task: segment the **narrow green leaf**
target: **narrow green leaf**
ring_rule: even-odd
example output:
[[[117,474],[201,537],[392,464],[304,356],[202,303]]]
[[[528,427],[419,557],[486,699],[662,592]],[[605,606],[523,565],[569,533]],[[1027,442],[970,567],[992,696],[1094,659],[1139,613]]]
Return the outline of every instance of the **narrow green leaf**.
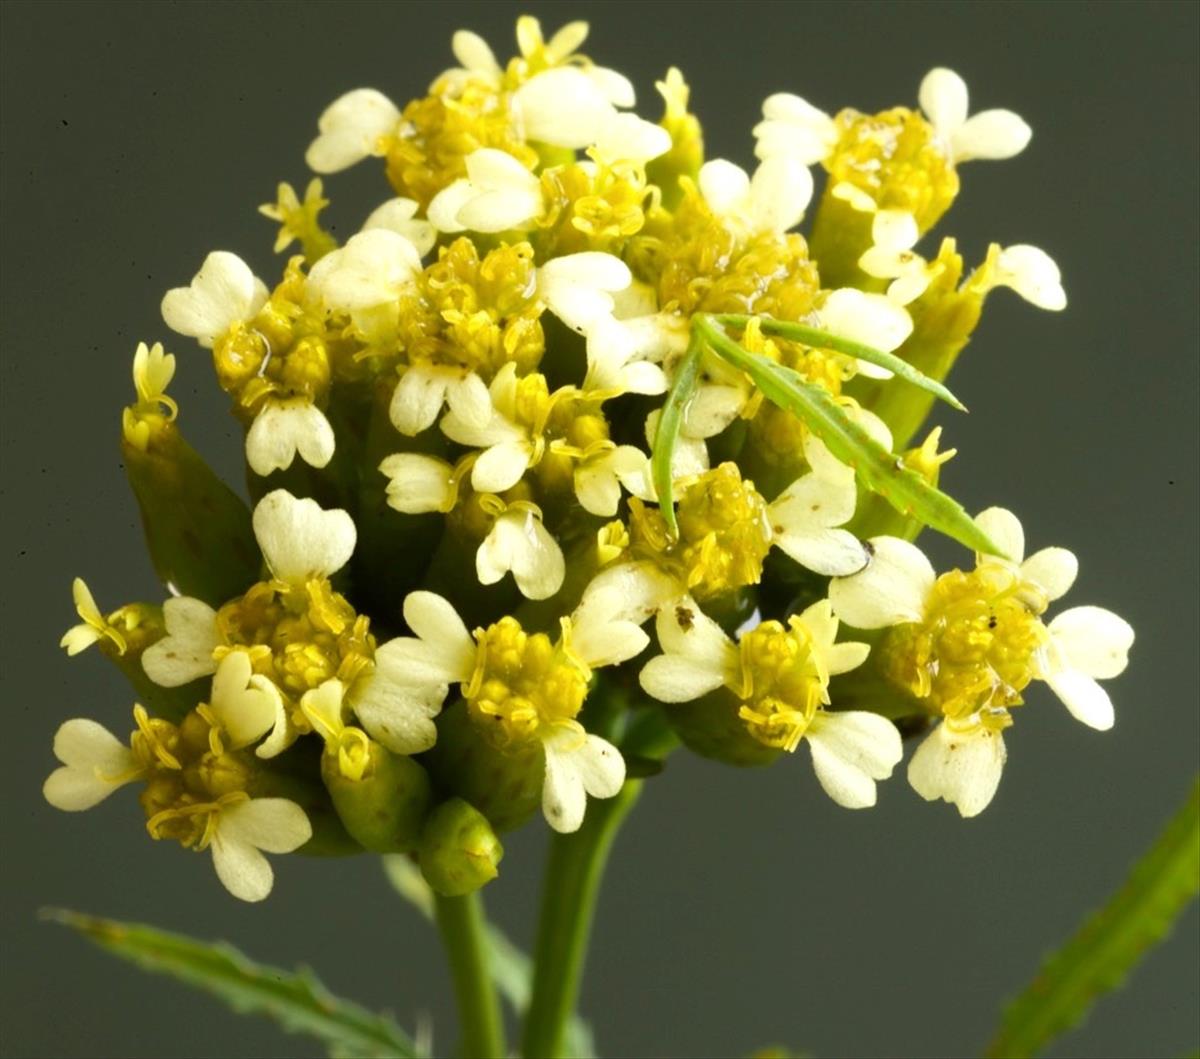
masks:
[[[522,1016],[530,1003],[533,974],[532,959],[510,940],[500,928],[489,922],[486,927],[489,955],[489,971],[499,993],[518,1016]],[[408,856],[396,854],[382,857],[383,865],[389,881],[398,894],[411,903],[428,922],[433,923],[435,905],[434,896],[416,864]],[[565,1044],[568,1059],[590,1059],[595,1054],[592,1032],[587,1022],[575,1015],[569,1022]]]
[[[832,350],[881,367],[914,386],[927,391],[958,410],[966,412],[966,408],[944,384],[927,376],[908,362],[893,354],[849,340],[820,329],[763,316],[754,317],[740,314],[718,314],[715,318],[720,325],[744,328],[751,319],[758,319],[763,332],[813,347]]]
[[[310,1035],[322,1041],[333,1055],[348,1057],[396,1057],[414,1059],[421,1054],[414,1042],[389,1019],[329,993],[309,969],[293,972],[254,962],[225,942],[207,943],[140,924],[125,923],[58,909],[47,909],[41,915],[46,919],[71,928],[102,948],[151,972],[168,975],[219,998],[240,1014],[261,1014],[274,1018],[286,1031]]]
[[[702,346],[694,337],[677,369],[675,379],[662,408],[655,435],[651,460],[651,472],[660,510],[671,534],[678,533],[674,507],[672,464],[677,441],[687,406],[691,399],[698,381]]]
[[[769,400],[803,420],[837,459],[853,468],[862,484],[885,498],[897,511],[914,517],[976,551],[1003,554],[958,503],[932,485],[881,446],[850,418],[826,391],[804,380],[798,373],[767,358],[750,353],[732,339],[709,317],[696,317],[696,327],[718,355],[747,374]]]
[[[1135,865],[1126,883],[1101,910],[1088,919],[1066,946],[1046,960],[1039,974],[1005,1012],[997,1035],[987,1054],[998,1059],[1034,1056],[1059,1035],[1080,1022],[1100,995],[1121,985],[1129,972],[1154,944],[1164,939],[1181,913],[1200,890],[1200,780],[1196,780],[1186,803],[1169,823],[1151,850]]]

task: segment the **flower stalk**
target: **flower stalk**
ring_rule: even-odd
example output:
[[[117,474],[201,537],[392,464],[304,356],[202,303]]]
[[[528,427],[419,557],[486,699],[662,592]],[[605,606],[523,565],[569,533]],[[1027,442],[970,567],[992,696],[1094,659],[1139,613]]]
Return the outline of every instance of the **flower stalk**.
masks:
[[[502,1059],[507,1053],[500,1003],[488,965],[489,960],[482,900],[477,890],[460,897],[435,896],[435,917],[449,962],[459,1012],[461,1037],[459,1054],[464,1059]]]

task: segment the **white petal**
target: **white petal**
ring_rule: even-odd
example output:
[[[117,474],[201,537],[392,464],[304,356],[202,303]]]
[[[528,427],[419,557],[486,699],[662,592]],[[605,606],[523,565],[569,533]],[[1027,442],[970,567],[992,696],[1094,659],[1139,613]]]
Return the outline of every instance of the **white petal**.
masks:
[[[389,418],[398,431],[407,436],[415,436],[433,425],[445,401],[447,389],[452,377],[446,373],[421,365],[414,365],[407,369],[395,388],[389,408]]]
[[[399,511],[414,514],[450,510],[456,494],[452,484],[453,466],[435,457],[414,453],[398,453],[386,458],[378,469],[390,479],[387,488],[388,505]]]
[[[839,526],[849,520],[855,510],[857,495],[852,475],[828,477],[814,472],[800,477],[784,490],[769,506],[768,515],[775,533],[803,534],[807,529]]]
[[[65,766],[55,770],[43,784],[43,794],[49,804],[63,811],[82,811],[93,807],[122,785],[139,776],[137,761],[129,748],[98,723],[88,719],[72,719],[61,725],[54,739],[54,754]]]
[[[877,211],[872,226],[872,238],[875,246],[893,254],[909,251],[916,243],[919,237],[919,230],[914,216],[909,211],[886,209]]]
[[[824,790],[838,804],[848,808],[872,807],[876,801],[875,781],[887,778],[904,754],[899,732],[890,721],[869,712],[852,711],[832,714],[820,713],[815,717],[806,734],[813,756],[814,768]]]
[[[472,372],[450,382],[446,388],[446,401],[452,413],[457,419],[470,426],[481,427],[489,423],[493,414],[492,399],[484,382],[476,373]]]
[[[578,464],[574,472],[573,480],[576,495],[582,507],[590,513],[602,517],[610,518],[617,513],[621,496],[621,485],[611,467],[599,460]]]
[[[634,87],[627,77],[612,69],[596,66],[591,66],[584,69],[584,73],[609,103],[616,107],[629,108],[635,106],[636,96]]]
[[[329,577],[349,561],[356,545],[356,529],[350,515],[341,509],[323,510],[314,500],[297,498],[280,488],[268,494],[257,505],[253,514],[254,533],[274,578],[293,584],[303,584],[309,580]]]
[[[669,151],[672,145],[671,135],[663,127],[645,120],[632,113],[613,113],[602,126],[594,146],[595,155],[606,163],[627,162],[643,164]]]
[[[555,751],[548,740],[545,746],[545,772],[542,795],[543,815],[553,829],[561,833],[571,833],[578,830],[582,823],[586,809],[586,791],[572,755]]]
[[[1110,679],[1122,673],[1128,664],[1128,653],[1134,641],[1134,629],[1123,619],[1107,609],[1091,606],[1080,606],[1063,612],[1050,622],[1048,629],[1054,644],[1065,660],[1065,668],[1079,671],[1093,678]]]
[[[1113,705],[1108,694],[1096,680],[1079,670],[1065,669],[1046,675],[1045,680],[1074,717],[1082,723],[1092,728],[1103,731],[1112,729],[1115,718]]]
[[[275,726],[281,699],[280,694],[272,682],[262,677],[254,679],[250,656],[245,651],[232,651],[223,659],[214,676],[210,704],[214,714],[229,736],[234,749],[245,747],[259,739]]]
[[[921,109],[941,136],[948,137],[967,121],[968,107],[968,89],[962,78],[952,70],[945,68],[935,68],[928,72],[920,85],[918,97]]]
[[[649,643],[649,636],[639,627],[646,615],[640,612],[630,613],[629,600],[615,587],[596,589],[590,586],[571,618],[570,650],[587,665],[592,668],[618,664],[640,654]]]
[[[428,694],[423,696],[405,692],[386,682],[386,678],[377,671],[361,697],[356,698],[353,708],[362,725],[372,738],[394,753],[405,755],[418,754],[431,748],[436,743],[437,731],[433,719],[440,711],[444,697]]]
[[[852,576],[834,579],[829,585],[829,599],[838,618],[856,628],[869,629],[922,620],[927,595],[935,580],[935,573],[928,559],[915,545],[894,537],[877,537],[870,540],[872,556],[865,570]]]
[[[154,683],[164,687],[178,687],[200,677],[214,673],[217,667],[213,659],[213,651],[221,643],[216,624],[216,612],[202,601],[189,597],[174,597],[163,603],[163,617],[167,635],[146,649],[141,658],[143,670]]]
[[[971,117],[951,135],[951,148],[956,163],[976,159],[1006,159],[1019,154],[1028,144],[1033,133],[1026,122],[1016,114],[1008,110],[996,109],[982,112]]]
[[[462,67],[472,72],[487,74],[491,73],[498,74],[502,72],[491,48],[481,36],[469,30],[458,30],[453,34],[451,45],[453,54]]]
[[[308,287],[330,309],[352,312],[381,306],[395,301],[405,286],[411,284],[421,269],[421,255],[410,240],[390,228],[378,227],[361,232],[351,237],[343,247],[328,254],[313,266],[308,278]]]
[[[409,627],[438,657],[448,680],[469,680],[474,664],[475,642],[453,606],[443,597],[427,591],[409,593],[405,600],[403,609],[405,620]]]
[[[218,831],[211,843],[214,867],[220,881],[233,896],[248,902],[257,902],[265,899],[272,889],[274,880],[273,871],[265,856],[249,842],[228,839]]]
[[[528,227],[543,211],[543,202],[540,189],[534,192],[507,189],[479,193],[461,205],[456,215],[459,222],[470,230],[483,233],[496,233]]]
[[[249,320],[255,316],[266,299],[265,289],[242,259],[231,252],[216,251],[208,255],[189,287],[173,289],[164,296],[161,307],[164,322],[178,333],[197,338],[202,346],[211,347],[216,339],[236,322]]]
[[[787,530],[775,535],[773,543],[800,565],[824,576],[847,576],[864,569],[871,558],[862,543],[854,534],[842,529],[823,529],[812,527],[797,531]]]
[[[374,89],[364,88],[351,91],[338,98],[322,114],[318,122],[320,134],[306,151],[306,163],[317,173],[333,173],[347,168],[377,151],[379,140],[393,131],[400,119],[400,112],[386,96]]]
[[[577,830],[582,822],[586,807],[586,794],[601,798],[614,797],[621,789],[625,776],[625,764],[618,749],[596,735],[587,735],[571,729],[551,730],[544,739],[546,767],[543,795],[543,811],[548,823],[557,831],[567,833]]]
[[[586,74],[574,67],[560,67],[539,73],[521,86],[512,96],[511,106],[526,139],[566,148],[582,148],[594,143],[614,109],[604,94]]]
[[[698,175],[699,189],[713,212],[722,217],[737,212],[749,196],[751,179],[744,169],[732,162],[724,159],[713,159],[703,164]]]
[[[904,342],[912,331],[912,321],[907,312],[884,295],[864,293],[854,288],[841,288],[830,293],[818,313],[822,328],[840,337],[886,352],[892,352]]]
[[[624,784],[626,770],[622,755],[615,746],[598,736],[589,734],[583,747],[574,754],[585,790],[592,797],[604,799],[615,796]]]
[[[651,659],[643,668],[639,676],[641,687],[651,696],[661,702],[674,703],[691,701],[721,686],[725,681],[724,670],[715,666],[707,668],[698,660],[680,655],[664,654]]]
[[[1024,244],[1017,244],[1003,249],[998,256],[995,284],[1007,286],[1033,305],[1049,311],[1059,311],[1065,308],[1068,299],[1062,286],[1060,270],[1051,257],[1039,248]]]
[[[423,258],[432,249],[436,241],[437,231],[431,221],[415,217],[419,205],[414,200],[403,198],[395,198],[386,202],[371,213],[362,227],[364,231],[380,228],[391,230],[402,236],[415,247],[419,255]]]
[[[974,519],[975,523],[1001,551],[1005,557],[1016,563],[1021,563],[1024,557],[1025,547],[1024,529],[1016,515],[1006,509],[998,507],[993,507],[980,512]],[[986,561],[987,557],[978,552],[977,561]]]
[[[246,438],[246,457],[251,469],[263,478],[274,471],[288,468],[298,451],[306,464],[319,468],[326,466],[333,455],[335,442],[333,430],[323,412],[304,397],[283,400],[268,400],[256,417]]]
[[[430,223],[439,231],[452,234],[464,231],[466,226],[459,219],[459,213],[463,208],[476,194],[477,190],[469,180],[462,178],[453,182],[441,190],[430,203],[427,211]]]
[[[1023,579],[1033,583],[1043,590],[1048,601],[1053,601],[1066,594],[1074,582],[1078,572],[1078,561],[1074,554],[1066,549],[1058,547],[1048,547],[1040,550],[1021,564],[1021,574]]]
[[[977,816],[991,801],[998,787],[1006,757],[1006,751],[1002,735],[983,728],[968,734],[955,734],[943,722],[921,744],[909,764],[907,774],[910,785],[926,800],[942,799],[956,805],[963,818]]]
[[[813,195],[813,180],[809,169],[795,158],[775,157],[763,161],[756,170],[751,183],[751,202],[755,229],[782,233],[792,228],[803,218]]]
[[[302,808],[292,801],[281,798],[255,798],[223,811],[219,820],[218,833],[227,840],[248,843],[259,849],[272,853],[287,853],[295,851],[312,837],[311,826]]]
[[[516,191],[537,192],[540,187],[540,180],[514,156],[505,151],[491,148],[481,148],[466,156],[465,164],[469,180],[478,187],[490,190],[508,189]]]
[[[545,599],[559,590],[565,575],[565,562],[559,545],[543,526],[541,519],[528,510],[512,510],[501,515],[477,551],[476,560],[477,574],[481,583],[487,585],[497,583],[510,569],[522,594],[528,599]]]

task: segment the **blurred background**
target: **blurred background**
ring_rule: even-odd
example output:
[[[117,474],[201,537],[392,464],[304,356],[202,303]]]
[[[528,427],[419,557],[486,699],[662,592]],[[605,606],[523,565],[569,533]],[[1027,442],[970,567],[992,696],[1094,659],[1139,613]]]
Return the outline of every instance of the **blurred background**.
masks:
[[[274,225],[254,213],[283,178],[304,187],[303,155],[321,109],[346,89],[372,84],[402,104],[449,64],[451,31],[469,25],[509,56],[516,14],[536,13],[549,30],[580,16],[593,23],[585,53],[632,76],[646,117],[662,111],[652,83],[673,63],[686,73],[710,153],[749,165],[761,100],[772,91],[794,90],[826,110],[912,105],[925,70],[949,64],[971,85],[973,109],[1008,106],[1034,126],[1032,146],[1014,161],[967,165],[962,197],[941,226],[977,262],[990,240],[1039,244],[1061,264],[1071,305],[1055,316],[998,292],[952,383],[974,413],[942,418],[959,453],[942,484],[972,511],[1000,502],[1022,515],[1032,547],[1061,543],[1078,552],[1083,570],[1069,602],[1105,605],[1129,619],[1139,634],[1128,673],[1111,684],[1118,724],[1105,735],[1080,726],[1040,687],[1008,738],[1010,758],[997,799],[982,817],[963,823],[949,805],[923,803],[898,775],[872,812],[848,813],[820,793],[806,754],[748,773],[678,754],[650,787],[618,842],[603,895],[582,1003],[604,1055],[734,1056],[776,1041],[821,1056],[955,1056],[978,1052],[990,1036],[1001,1003],[1118,883],[1186,793],[1197,762],[1197,4],[387,3],[7,3],[3,7],[3,375],[4,557],[3,979],[0,1049],[12,1056],[280,1056],[321,1054],[314,1044],[115,961],[35,915],[41,905],[61,905],[234,942],[263,961],[314,966],[329,986],[412,1025],[427,1014],[442,1052],[456,1040],[447,974],[432,930],[391,893],[376,860],[277,859],[276,893],[258,908],[232,900],[203,859],[148,840],[132,798],[118,796],[89,814],[60,815],[40,798],[54,731],[65,717],[87,715],[124,730],[131,694],[96,651],[68,662],[56,644],[71,623],[70,578],[83,574],[103,607],[159,595],[116,446],[135,342],[165,339],[180,361],[175,387],[184,432],[233,481],[240,481],[241,440],[203,351],[166,331],[157,311],[164,290],[188,281],[210,249],[236,250],[263,276],[275,274]],[[1197,1047],[1198,921],[1194,904],[1171,939],[1054,1054],[1064,1056],[1179,1056]],[[485,892],[493,916],[524,945],[532,935],[546,831],[538,822],[510,838],[500,880]],[[379,164],[368,162],[326,182],[334,225],[344,237],[389,193]],[[942,562],[965,562],[961,550],[928,540]]]

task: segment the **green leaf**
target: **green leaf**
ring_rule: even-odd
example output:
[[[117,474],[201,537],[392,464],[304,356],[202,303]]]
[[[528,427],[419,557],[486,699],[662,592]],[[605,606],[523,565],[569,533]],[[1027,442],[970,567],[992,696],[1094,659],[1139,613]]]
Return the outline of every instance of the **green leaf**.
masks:
[[[754,317],[740,314],[719,314],[715,318],[720,325],[743,328],[753,319],[758,319],[763,333],[780,337],[812,347],[832,350],[884,368],[910,384],[928,392],[960,411],[968,410],[951,391],[940,382],[927,376],[908,362],[893,354],[846,339],[820,329],[763,316]]]
[[[333,1056],[413,1059],[423,1054],[412,1040],[389,1019],[329,993],[309,969],[292,972],[253,961],[225,942],[207,943],[142,925],[115,921],[59,909],[47,909],[41,915],[46,919],[69,927],[107,951],[150,972],[168,975],[219,998],[240,1014],[262,1014],[274,1018],[286,1031],[310,1035],[322,1041]]]
[[[486,926],[490,974],[500,994],[518,1016],[523,1016],[530,1002],[533,976],[533,963],[530,957],[510,940],[500,928],[489,922]],[[411,903],[428,922],[433,923],[435,912],[435,897],[414,861],[406,855],[387,855],[382,858],[385,872],[389,881],[398,894]],[[593,1034],[586,1021],[574,1015],[568,1024],[565,1045],[567,1059],[590,1059],[595,1055]]]
[[[710,317],[695,317],[695,326],[716,354],[747,374],[770,401],[801,419],[841,462],[853,467],[860,481],[869,489],[882,496],[901,513],[912,516],[974,550],[1000,556],[1001,552],[959,504],[935,487],[872,439],[865,430],[853,422],[826,391],[806,381],[796,372],[767,358],[748,352],[726,334]]]
[[[694,337],[677,369],[674,381],[662,408],[655,435],[651,460],[651,474],[661,513],[671,534],[678,533],[674,505],[672,463],[685,412],[698,382],[702,344]]]
[[[1151,850],[1135,865],[1126,883],[1100,911],[1087,920],[1066,946],[1046,960],[1039,974],[1019,997],[1008,1006],[988,1055],[1000,1059],[1034,1056],[1059,1035],[1080,1022],[1100,995],[1121,985],[1129,972],[1154,944],[1165,939],[1179,915],[1200,890],[1200,780],[1196,780],[1186,803],[1170,822]]]

